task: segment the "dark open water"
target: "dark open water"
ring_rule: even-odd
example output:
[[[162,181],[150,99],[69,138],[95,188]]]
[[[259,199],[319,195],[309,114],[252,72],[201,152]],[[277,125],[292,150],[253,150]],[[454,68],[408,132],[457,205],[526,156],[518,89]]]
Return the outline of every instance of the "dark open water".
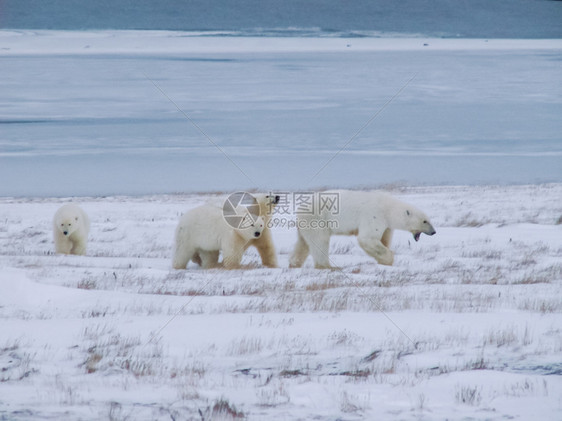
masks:
[[[0,0],[0,28],[85,30],[90,29],[139,29],[195,31],[220,31],[222,35],[237,35],[290,36],[295,35],[318,36],[384,36],[400,34],[446,37],[479,38],[562,38],[562,2],[547,0],[348,0],[120,0]]]

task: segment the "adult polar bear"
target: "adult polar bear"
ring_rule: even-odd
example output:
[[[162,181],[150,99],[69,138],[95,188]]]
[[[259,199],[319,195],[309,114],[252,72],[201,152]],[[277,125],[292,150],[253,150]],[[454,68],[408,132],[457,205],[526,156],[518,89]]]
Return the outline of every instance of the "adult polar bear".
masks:
[[[377,191],[372,192],[341,190],[334,190],[321,193],[315,193],[314,197],[316,208],[313,212],[297,212],[298,241],[290,258],[290,267],[301,267],[310,253],[313,257],[316,268],[330,268],[329,251],[330,236],[335,235],[356,235],[360,246],[380,264],[392,265],[394,260],[394,254],[389,248],[394,230],[403,230],[411,232],[417,242],[422,232],[433,236],[436,232],[428,218],[422,211],[383,192]],[[331,206],[322,207],[321,196],[332,197]],[[337,203],[332,202],[337,199]]]
[[[223,251],[223,267],[230,269],[239,267],[242,255],[249,247],[254,246],[259,252],[263,265],[272,268],[278,266],[275,248],[270,230],[268,226],[273,210],[280,200],[279,195],[265,194],[254,194],[244,193],[245,196],[250,197],[258,207],[259,218],[256,225],[260,228],[252,235],[250,231],[236,230],[225,221],[224,206],[227,198],[218,198],[211,200],[201,207],[207,212],[197,210],[197,215],[187,216],[190,212],[182,217],[176,229],[176,249],[173,261],[173,265],[175,269],[185,268],[189,260],[205,268],[213,268],[219,265],[219,253]],[[214,238],[222,238],[213,244],[197,245],[194,252],[186,251],[189,236],[189,244],[209,241],[203,237],[208,237],[212,231]],[[202,232],[195,233],[201,227],[207,229],[206,233]],[[186,254],[192,255],[186,260]],[[259,231],[261,235],[254,235]]]
[[[76,204],[69,203],[62,206],[58,209],[54,216],[53,225],[55,249],[56,253],[67,254],[82,255],[86,255],[86,249],[87,239],[90,227],[90,222],[87,214]]]
[[[240,263],[247,244],[254,238],[259,238],[266,227],[262,217],[258,217],[255,221],[251,221],[243,228],[238,229],[231,226],[226,222],[221,208],[211,205],[202,205],[191,210],[182,216],[176,229],[175,238],[175,251],[173,259],[173,268],[178,269],[185,269],[190,260],[200,264],[205,269],[215,267],[218,263],[219,252],[223,252],[223,267],[227,269],[236,269],[240,267]]]

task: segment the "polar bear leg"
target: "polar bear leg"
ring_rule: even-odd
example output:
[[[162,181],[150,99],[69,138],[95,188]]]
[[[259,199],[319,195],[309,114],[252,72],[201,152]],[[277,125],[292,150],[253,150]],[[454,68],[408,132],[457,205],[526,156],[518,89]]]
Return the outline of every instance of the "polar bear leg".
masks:
[[[193,257],[195,253],[195,249],[189,245],[186,241],[182,241],[179,239],[176,240],[176,248],[173,259],[173,269],[185,269],[188,263]]]
[[[388,228],[384,231],[384,232],[382,237],[380,241],[385,247],[389,248],[391,243],[393,234],[393,230]]]
[[[196,263],[195,257],[198,257],[199,262],[198,263],[202,268],[206,269],[215,268],[218,264],[219,257],[220,251],[205,251],[201,250],[196,254],[192,260]]]
[[[72,243],[72,249],[70,250],[70,254],[79,255],[85,255],[86,253],[86,242],[81,240],[77,240]]]
[[[260,255],[263,265],[270,268],[274,268],[278,267],[277,257],[271,233],[269,230],[264,230],[260,238],[257,241],[256,239],[254,244],[258,251]]]
[[[327,269],[332,268],[330,262],[329,255],[330,233],[320,230],[315,230],[312,235],[310,231],[305,234],[304,238],[309,248],[310,254],[312,255],[316,269]]]
[[[374,257],[379,264],[388,265],[392,265],[394,260],[394,253],[389,249],[379,240],[370,236],[363,236],[359,233],[358,240],[359,244],[370,256]]]
[[[200,266],[202,266],[202,261],[199,250],[198,252],[197,250],[192,257],[191,260],[196,264]]]
[[[240,265],[244,251],[246,247],[246,242],[241,239],[237,238],[233,238],[228,241],[224,241],[222,246],[223,258],[223,267],[226,269],[236,269],[240,268]]]
[[[208,251],[200,250],[195,252],[191,258],[191,261],[205,269],[212,268],[218,266],[218,262],[220,251],[214,251],[212,252]]]
[[[309,248],[307,244],[299,232],[297,242],[294,248],[293,252],[290,257],[289,263],[289,267],[294,268],[299,268],[303,265],[307,258],[309,254]]]
[[[69,239],[68,237],[63,234],[56,228],[55,229],[54,239],[55,245],[55,250],[57,254],[70,254],[72,249],[72,243]]]

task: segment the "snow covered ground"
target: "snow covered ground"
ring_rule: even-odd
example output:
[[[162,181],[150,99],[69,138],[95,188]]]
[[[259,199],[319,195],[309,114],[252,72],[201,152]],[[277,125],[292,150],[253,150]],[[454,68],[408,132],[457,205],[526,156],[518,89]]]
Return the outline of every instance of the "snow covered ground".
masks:
[[[562,242],[562,183],[519,186],[387,187],[394,194],[428,212],[438,233],[414,242],[409,234],[398,232],[394,239],[395,267],[380,267],[359,248],[354,237],[334,237],[330,254],[339,271],[314,270],[310,259],[302,269],[288,269],[288,257],[296,237],[295,231],[279,227],[273,230],[281,268],[261,268],[257,252],[249,250],[243,261],[244,269],[234,271],[202,270],[192,265],[181,271],[171,270],[173,231],[180,214],[210,198],[212,194],[88,197],[74,199],[89,213],[92,223],[88,254],[83,257],[53,255],[51,217],[66,198],[0,198],[0,418],[10,420],[64,419],[69,420],[207,420],[211,419],[286,420],[386,420],[485,419],[555,420],[562,414]]]

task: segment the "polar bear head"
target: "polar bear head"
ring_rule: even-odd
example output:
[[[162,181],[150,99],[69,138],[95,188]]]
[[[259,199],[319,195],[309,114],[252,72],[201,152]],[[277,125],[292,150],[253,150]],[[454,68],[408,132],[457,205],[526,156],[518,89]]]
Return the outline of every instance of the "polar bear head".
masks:
[[[264,217],[267,222],[274,213],[274,209],[279,203],[281,199],[280,195],[273,193],[267,194],[259,193],[254,195],[255,198],[260,207],[260,215]]]
[[[436,234],[435,230],[426,214],[420,210],[412,206],[408,206],[405,210],[403,216],[404,226],[404,230],[411,232],[413,234],[415,241],[418,241],[422,233],[433,236],[432,235]]]
[[[266,225],[264,219],[260,216],[254,219],[249,213],[245,218],[240,225],[242,228],[237,229],[238,234],[242,236],[246,241],[251,241],[249,240],[260,238],[263,231]]]
[[[59,229],[62,234],[66,236],[70,236],[80,225],[80,216],[74,212],[72,208],[63,208],[58,214],[55,222],[57,229]]]

